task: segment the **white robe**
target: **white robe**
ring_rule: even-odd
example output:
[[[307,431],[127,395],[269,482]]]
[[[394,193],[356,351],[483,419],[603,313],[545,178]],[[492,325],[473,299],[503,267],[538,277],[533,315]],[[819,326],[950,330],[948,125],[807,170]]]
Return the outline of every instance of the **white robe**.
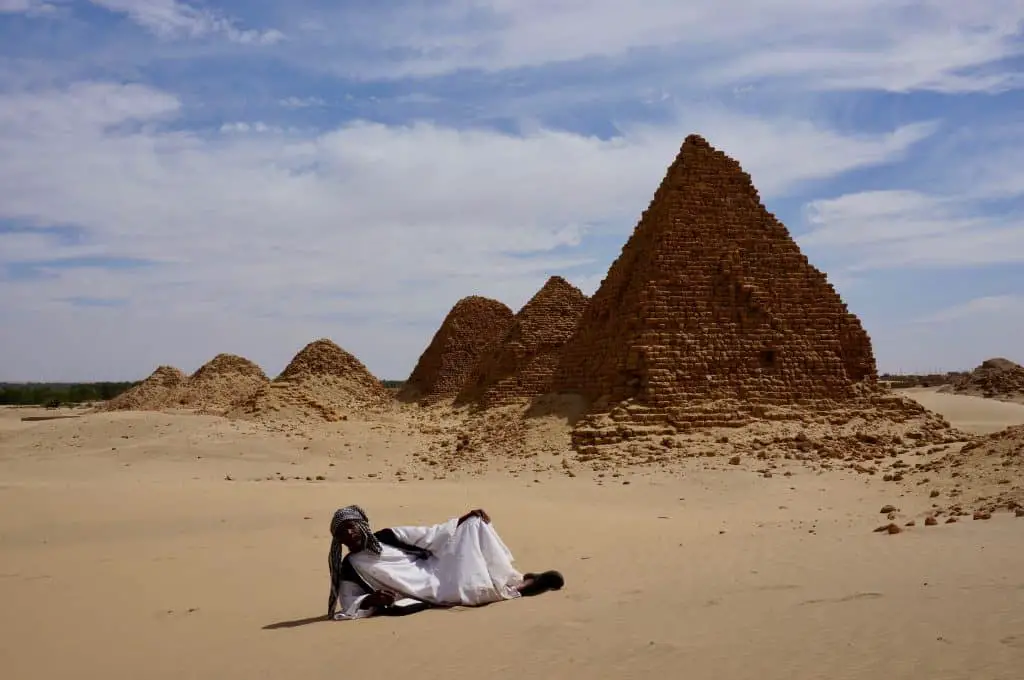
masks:
[[[434,555],[424,561],[393,547],[383,544],[380,556],[363,551],[349,555],[351,565],[372,590],[389,590],[403,596],[395,605],[401,606],[419,601],[444,606],[476,606],[519,597],[516,587],[523,583],[523,576],[513,566],[514,557],[492,526],[473,516],[459,526],[457,518],[435,526],[391,527],[397,537],[405,543],[430,550]],[[368,596],[358,584],[343,580],[339,595],[341,611],[334,616],[336,620],[358,619],[373,615],[374,609],[360,609],[361,602]]]

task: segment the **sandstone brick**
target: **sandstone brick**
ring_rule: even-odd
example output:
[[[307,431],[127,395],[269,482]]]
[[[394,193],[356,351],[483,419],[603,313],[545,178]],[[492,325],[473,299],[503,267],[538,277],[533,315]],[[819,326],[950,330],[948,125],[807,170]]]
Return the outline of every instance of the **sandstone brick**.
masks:
[[[549,392],[564,344],[572,335],[587,303],[586,296],[562,277],[552,276],[515,316],[504,335],[489,351],[483,354],[473,370],[473,375],[456,399],[460,403],[476,403],[485,407],[501,405],[522,398],[529,398]]]
[[[399,394],[399,398],[405,401],[417,401],[422,404],[434,403],[455,398],[470,379],[473,370],[483,354],[500,340],[511,325],[514,315],[511,309],[499,301],[479,296],[468,296],[458,301],[449,312],[422,355]]]

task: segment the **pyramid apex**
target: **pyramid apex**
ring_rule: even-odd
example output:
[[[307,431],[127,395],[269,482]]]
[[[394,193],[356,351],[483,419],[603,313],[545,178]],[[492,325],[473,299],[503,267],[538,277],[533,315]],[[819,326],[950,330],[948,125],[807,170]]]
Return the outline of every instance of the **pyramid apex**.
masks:
[[[710,149],[714,148],[704,137],[694,132],[686,137],[683,143],[683,148],[690,147],[694,147]]]

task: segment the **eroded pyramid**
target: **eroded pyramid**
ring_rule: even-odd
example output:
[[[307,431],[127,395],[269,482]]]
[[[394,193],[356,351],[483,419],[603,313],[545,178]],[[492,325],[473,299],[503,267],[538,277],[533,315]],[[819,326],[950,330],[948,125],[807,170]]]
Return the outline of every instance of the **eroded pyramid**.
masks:
[[[554,391],[578,393],[600,405],[630,400],[647,408],[647,419],[669,412],[680,418],[697,403],[730,401],[745,404],[793,404],[853,398],[877,381],[876,368],[870,338],[821,271],[810,265],[782,223],[763,206],[748,174],[732,159],[695,134],[685,142],[631,236],[581,318],[576,332],[566,345],[553,386]]]
[[[230,412],[231,416],[271,420],[320,421],[334,422],[364,409],[377,407],[391,402],[391,396],[378,378],[373,375],[359,359],[328,339],[318,339],[305,346],[292,360],[280,375],[257,391],[251,398],[241,400]]]
[[[399,398],[405,401],[417,401],[423,404],[434,403],[454,398],[465,385],[482,354],[500,340],[512,322],[514,315],[510,308],[499,301],[480,296],[468,296],[458,301],[448,313],[427,347],[420,357],[414,369],[399,394]]]
[[[161,364],[149,377],[106,403],[102,409],[107,410],[160,410],[176,406],[180,400],[187,378],[186,374],[176,367]]]
[[[474,370],[472,378],[458,396],[457,402],[475,402],[485,407],[495,406],[534,397],[551,391],[552,383],[565,344],[575,331],[587,303],[587,297],[578,289],[560,276],[552,276],[515,316],[502,338],[482,356]]]
[[[970,395],[1009,401],[1024,401],[1024,367],[1005,358],[991,358],[984,361],[970,373],[957,379],[954,383],[943,387],[938,391]]]
[[[228,408],[238,401],[250,398],[262,387],[268,383],[269,379],[257,364],[241,356],[221,352],[194,372],[185,383],[180,401],[182,406],[220,411]]]

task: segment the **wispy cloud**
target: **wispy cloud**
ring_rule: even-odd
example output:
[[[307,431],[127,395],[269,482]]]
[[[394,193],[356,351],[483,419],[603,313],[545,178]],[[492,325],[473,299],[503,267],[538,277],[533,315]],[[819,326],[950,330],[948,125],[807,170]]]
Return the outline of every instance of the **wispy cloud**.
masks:
[[[651,0],[629,5],[613,0],[525,0],[472,3],[446,0],[429,4],[409,3],[316,9],[316,30],[307,31],[310,44],[341,47],[344,61],[324,60],[368,77],[432,76],[467,69],[495,71],[596,58],[619,59],[647,51],[652,65],[671,75],[672,82],[697,78],[717,86],[779,78],[798,78],[829,89],[933,90],[943,92],[996,91],[1024,86],[1018,70],[1000,63],[1024,54],[1020,33],[1024,9],[1014,0],[978,0],[970,4],[948,0],[843,0],[824,4],[807,0],[774,0],[767,5],[759,0],[693,0],[682,4],[674,0]],[[684,75],[673,67],[682,60],[690,65]]]
[[[90,0],[93,4],[115,12],[124,13],[137,23],[162,38],[195,38],[213,35],[221,35],[234,42],[245,44],[272,44],[284,39],[284,34],[277,29],[261,30],[238,28],[234,20],[221,13],[175,0]]]
[[[0,14],[5,13],[15,14],[22,13],[32,15],[43,15],[51,13],[57,9],[55,5],[49,3],[42,0],[0,0]]]
[[[301,97],[292,96],[280,99],[278,103],[285,108],[294,109],[298,109],[314,107],[321,107],[326,105],[326,102],[320,97],[313,96],[309,97]]]
[[[914,267],[952,268],[1024,262],[1024,220],[1016,206],[997,208],[966,195],[937,195],[914,191],[870,191],[843,195],[837,198],[813,201],[807,205],[806,220],[812,230],[801,236],[801,243],[807,247],[833,250],[846,265],[847,272]]]
[[[1024,296],[1015,294],[980,297],[916,318],[915,323],[930,324],[957,322],[977,317],[996,314],[1017,313],[1024,313]]]

